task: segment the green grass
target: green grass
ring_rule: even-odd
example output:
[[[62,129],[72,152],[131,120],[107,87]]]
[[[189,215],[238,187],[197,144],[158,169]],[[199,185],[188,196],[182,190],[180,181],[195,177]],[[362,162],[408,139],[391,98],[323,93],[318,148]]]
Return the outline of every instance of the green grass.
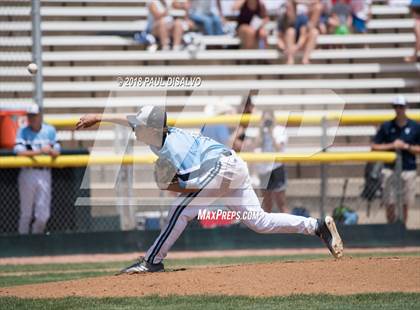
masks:
[[[113,270],[117,271],[133,262],[125,261],[120,262],[102,263],[85,263],[63,264],[20,265],[4,265],[0,266],[0,287],[60,281],[107,275],[113,275]],[[167,270],[186,267],[190,267],[208,265],[224,265],[254,263],[265,263],[281,261],[299,261],[317,259],[330,259],[330,256],[326,254],[303,254],[301,255],[271,256],[254,256],[232,257],[204,258],[178,259],[165,261],[165,266]],[[390,253],[365,253],[351,255],[354,257],[375,257],[404,256],[419,256],[420,253]],[[27,272],[37,272],[41,274],[29,274],[25,275],[13,273],[24,273]]]
[[[90,277],[94,277],[108,275],[110,273],[98,271],[100,272],[82,272],[76,273],[78,272],[72,273],[49,273],[33,275],[6,276],[0,276],[0,287],[5,287],[21,285],[51,282],[63,281],[72,280]]]
[[[42,309],[52,309],[56,310],[65,309],[164,309],[218,309],[262,309],[266,310],[275,309],[323,309],[379,309],[383,310],[390,309],[419,309],[420,303],[420,294],[390,293],[385,294],[364,294],[344,296],[320,295],[296,295],[284,297],[264,297],[224,296],[178,296],[162,297],[152,296],[140,298],[80,298],[76,297],[57,299],[32,299],[0,298],[0,309],[29,309],[33,310]]]

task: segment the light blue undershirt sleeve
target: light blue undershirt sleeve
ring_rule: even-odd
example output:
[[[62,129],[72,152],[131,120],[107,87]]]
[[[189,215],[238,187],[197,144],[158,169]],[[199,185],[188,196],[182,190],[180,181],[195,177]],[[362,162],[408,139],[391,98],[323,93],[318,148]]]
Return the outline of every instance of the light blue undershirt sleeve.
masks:
[[[23,136],[23,128],[20,128],[17,133],[16,138],[15,145],[13,150],[15,154],[18,154],[22,152],[26,151],[25,140]]]

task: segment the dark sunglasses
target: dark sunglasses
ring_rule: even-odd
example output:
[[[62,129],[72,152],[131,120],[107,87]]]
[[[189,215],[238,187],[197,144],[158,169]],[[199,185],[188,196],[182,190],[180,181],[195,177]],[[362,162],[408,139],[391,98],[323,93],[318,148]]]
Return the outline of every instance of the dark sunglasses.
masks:
[[[402,105],[394,105],[394,109],[405,109],[406,107]]]

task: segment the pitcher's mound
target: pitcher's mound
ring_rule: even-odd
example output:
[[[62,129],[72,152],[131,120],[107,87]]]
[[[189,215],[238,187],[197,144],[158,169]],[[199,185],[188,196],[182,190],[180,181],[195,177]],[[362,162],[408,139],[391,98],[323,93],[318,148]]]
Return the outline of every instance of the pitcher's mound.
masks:
[[[346,294],[378,292],[420,292],[420,258],[413,257],[397,258],[347,258],[340,260],[293,261],[258,264],[250,264],[188,268],[184,270],[151,274],[111,276],[42,284],[28,285],[6,288],[0,288],[0,296],[14,296],[30,298],[55,298],[69,296],[108,297],[129,296],[160,295],[187,295],[206,294],[229,295],[265,296],[320,293],[333,294]]]

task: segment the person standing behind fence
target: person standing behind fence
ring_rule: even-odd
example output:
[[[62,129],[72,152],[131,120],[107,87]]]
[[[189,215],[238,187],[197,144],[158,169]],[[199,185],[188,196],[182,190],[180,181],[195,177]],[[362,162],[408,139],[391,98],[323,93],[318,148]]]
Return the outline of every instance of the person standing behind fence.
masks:
[[[265,212],[271,213],[274,205],[277,205],[278,210],[282,213],[287,213],[286,202],[286,196],[285,192],[287,187],[287,178],[285,169],[282,163],[275,162],[273,163],[268,163],[258,164],[258,169],[260,181],[260,187],[263,193],[263,208]],[[269,153],[284,152],[288,139],[286,132],[286,128],[282,126],[275,126],[274,112],[267,111],[262,114],[262,125],[257,143],[261,148],[261,152],[271,152]]]
[[[275,204],[277,207],[281,213],[287,213],[286,202],[286,194],[287,180],[286,171],[282,163],[266,163],[264,164],[258,164],[258,172],[260,180],[260,186],[263,193],[263,208],[265,212],[271,213]],[[265,111],[262,116],[262,124],[257,142],[263,153],[275,153],[284,151],[287,143],[287,139],[286,128],[282,126],[275,126],[274,112]]]
[[[397,96],[393,102],[393,107],[396,113],[396,117],[393,120],[383,123],[380,127],[373,141],[372,149],[376,151],[397,151],[400,155],[402,159],[402,168],[401,179],[402,179],[403,215],[402,213],[404,223],[407,223],[408,209],[414,206],[416,193],[416,155],[420,154],[420,125],[415,121],[408,118],[406,113],[407,103],[403,96]],[[386,214],[388,223],[392,223],[397,220],[395,212],[397,202],[396,199],[397,195],[396,190],[396,177],[394,164],[386,164],[382,171],[383,175],[383,184],[384,188],[383,201],[386,207]]]
[[[51,192],[51,169],[43,167],[30,167],[26,168],[22,168],[18,177],[18,183],[20,199],[20,217],[18,230],[20,234],[27,234],[31,231],[34,234],[40,234],[44,232],[47,223],[50,216]],[[47,155],[55,157],[60,154],[60,146],[56,139],[56,133],[55,128],[47,124],[43,123],[41,111],[37,105],[32,105],[28,111],[28,125],[19,129],[16,138],[16,143],[14,149],[15,154],[21,156],[26,156]]]

